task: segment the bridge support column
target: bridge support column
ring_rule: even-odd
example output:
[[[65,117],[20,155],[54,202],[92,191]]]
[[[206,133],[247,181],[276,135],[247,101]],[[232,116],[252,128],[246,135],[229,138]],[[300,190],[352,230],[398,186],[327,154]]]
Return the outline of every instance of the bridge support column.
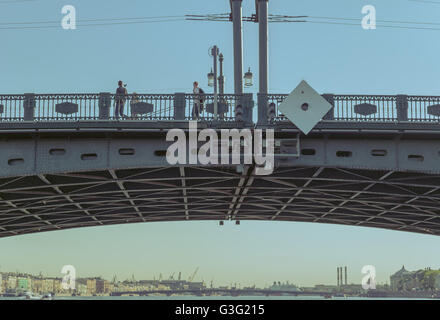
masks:
[[[175,93],[174,98],[174,120],[185,120],[185,108],[186,104],[185,97],[185,93]]]
[[[323,120],[334,120],[334,94],[323,94],[322,97],[330,103],[333,107],[333,108],[329,110],[329,111],[323,118]]]
[[[101,120],[105,120],[109,119],[109,116],[111,104],[111,94],[108,92],[103,92],[105,93],[100,93],[99,98],[99,119]]]
[[[233,24],[233,37],[234,59],[234,94],[243,94],[243,55],[242,24],[242,0],[232,0],[231,3],[232,18]]]
[[[257,100],[258,106],[258,124],[260,125],[264,125],[268,124],[268,95],[265,93],[258,93],[258,102]]]
[[[397,95],[396,98],[397,118],[398,121],[408,121],[408,104],[407,95]]]
[[[35,94],[31,93],[24,93],[25,97],[23,106],[24,110],[24,117],[23,115],[24,121],[33,121],[35,116],[34,116],[36,104],[35,98]]]
[[[254,105],[253,96],[251,93],[247,93],[243,94],[242,102],[243,108],[243,119],[246,124],[248,124],[252,123],[253,109]]]

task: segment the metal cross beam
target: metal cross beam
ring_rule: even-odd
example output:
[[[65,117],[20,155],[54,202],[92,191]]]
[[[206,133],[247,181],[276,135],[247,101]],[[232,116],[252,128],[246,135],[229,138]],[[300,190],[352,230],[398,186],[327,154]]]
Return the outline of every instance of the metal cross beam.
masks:
[[[50,174],[1,179],[0,188],[0,237],[14,236],[29,233],[93,226],[162,221],[191,221],[202,220],[215,221],[227,219],[239,220],[316,222],[380,228],[429,234],[440,235],[440,188],[435,182],[440,176],[433,174],[366,170],[319,167],[296,167],[278,168],[270,177],[256,176],[251,167],[241,175],[232,168],[218,167],[187,167],[147,168],[93,171],[80,173]]]

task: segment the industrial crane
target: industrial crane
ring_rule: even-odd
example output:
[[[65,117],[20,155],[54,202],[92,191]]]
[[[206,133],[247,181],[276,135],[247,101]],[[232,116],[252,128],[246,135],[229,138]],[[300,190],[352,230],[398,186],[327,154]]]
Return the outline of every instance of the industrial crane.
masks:
[[[199,267],[197,267],[193,274],[189,277],[188,282],[192,282],[195,276],[199,269]]]

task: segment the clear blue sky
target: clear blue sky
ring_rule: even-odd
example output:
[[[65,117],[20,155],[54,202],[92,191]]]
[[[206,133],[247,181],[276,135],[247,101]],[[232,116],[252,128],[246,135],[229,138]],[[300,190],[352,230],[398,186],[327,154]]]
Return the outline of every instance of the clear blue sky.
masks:
[[[389,275],[405,265],[409,270],[426,267],[440,268],[440,238],[409,233],[354,227],[316,224],[244,221],[239,227],[229,223],[220,228],[215,222],[156,223],[79,229],[0,239],[0,270],[6,270],[59,275],[63,265],[71,264],[76,267],[79,276],[101,275],[109,279],[116,273],[121,280],[134,274],[137,279],[182,272],[186,278],[198,265],[200,269],[196,279],[221,284],[238,283],[264,285],[271,282],[288,280],[298,284],[335,283],[336,266],[349,266],[349,282],[361,283],[361,266],[368,264],[375,265],[379,282],[389,281]],[[232,27],[231,23],[178,21],[161,23],[84,27],[73,31],[59,29],[16,30],[0,29],[2,44],[0,52],[0,93],[44,93],[113,91],[119,78],[128,83],[129,92],[161,93],[190,91],[192,82],[197,79],[207,91],[206,76],[212,65],[207,49],[216,43],[225,56],[226,91],[233,92]],[[270,91],[288,93],[304,78],[321,93],[422,94],[438,95],[440,90],[440,64],[438,60],[440,30],[416,30],[381,28],[367,32],[359,26],[308,24],[270,24]],[[0,0],[0,23],[40,21],[61,21],[63,4],[76,6],[78,19],[164,16],[191,14],[225,13],[229,11],[229,1],[175,0],[148,1],[142,0],[37,0],[28,2],[11,3]],[[270,0],[270,13],[277,14],[361,18],[362,6],[368,4],[376,6],[378,19],[439,23],[440,4],[403,0]],[[251,67],[258,84],[258,29],[256,24],[244,23],[244,68]],[[253,13],[254,0],[243,0],[243,14],[248,17]],[[257,92],[255,86],[248,92]]]

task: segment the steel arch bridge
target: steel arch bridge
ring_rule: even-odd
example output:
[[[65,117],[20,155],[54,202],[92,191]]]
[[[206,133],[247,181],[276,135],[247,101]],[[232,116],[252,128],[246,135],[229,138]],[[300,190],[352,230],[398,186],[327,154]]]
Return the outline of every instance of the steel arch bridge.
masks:
[[[228,107],[222,119],[216,121],[204,110],[199,121],[199,129],[258,128],[273,129],[279,148],[273,174],[266,176],[257,175],[255,163],[245,166],[227,165],[194,165],[172,166],[164,159],[169,144],[164,137],[168,129],[177,128],[187,130],[192,106],[197,97],[185,94],[163,95],[138,95],[135,111],[130,118],[112,119],[111,101],[115,98],[107,93],[96,94],[36,95],[0,95],[0,237],[74,228],[131,223],[169,221],[224,220],[289,221],[324,223],[380,228],[436,235],[440,235],[440,97],[394,96],[324,95],[334,109],[305,136],[280,113],[277,106],[287,95],[259,95],[259,123],[252,123],[252,95],[226,95],[219,97]],[[261,117],[267,110],[261,107],[263,98],[275,108],[270,118]],[[206,103],[213,100],[212,95],[206,95]]]
[[[367,126],[355,135],[351,132],[324,128],[329,126],[324,123],[306,137],[301,137],[301,151],[298,157],[278,159],[273,174],[266,176],[255,175],[255,165],[244,166],[241,171],[235,166],[170,166],[165,160],[163,152],[167,145],[163,132],[139,129],[135,131],[101,132],[96,131],[76,132],[60,131],[3,134],[5,138],[0,141],[0,173],[0,238],[31,233],[82,227],[143,222],[213,220],[243,220],[316,222],[380,228],[438,235],[440,231],[440,168],[438,164],[440,145],[437,134],[416,133],[376,132]],[[281,132],[276,130],[276,139],[283,140],[298,136],[296,132]]]

